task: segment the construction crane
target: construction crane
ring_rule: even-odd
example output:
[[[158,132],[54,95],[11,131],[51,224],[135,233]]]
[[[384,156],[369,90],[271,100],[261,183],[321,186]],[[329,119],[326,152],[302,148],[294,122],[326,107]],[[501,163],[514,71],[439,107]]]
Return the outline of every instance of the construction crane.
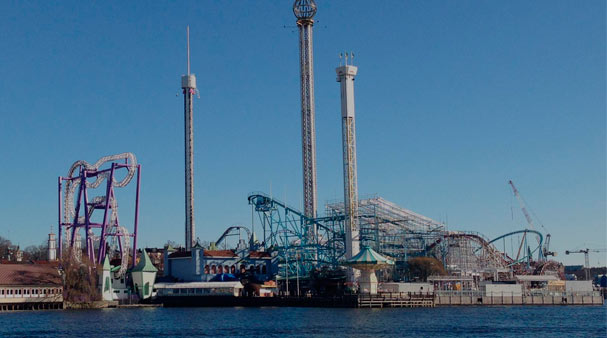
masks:
[[[531,230],[535,230],[534,224],[532,219],[526,207],[525,203],[523,199],[520,195],[518,190],[515,186],[512,180],[509,180],[508,183],[512,188],[513,192],[517,199],[519,203],[521,209],[524,215]],[[540,253],[541,254],[540,259],[541,260],[545,259],[548,256],[556,256],[556,253],[549,250],[550,240],[551,236],[548,232],[545,237],[546,239],[543,247]],[[547,229],[540,223],[540,224],[545,231]]]
[[[603,248],[604,249],[590,249],[586,248],[586,249],[577,250],[573,251],[568,250],[564,252],[567,255],[577,253],[584,253],[585,259],[585,274],[586,280],[590,280],[590,273],[589,254],[590,252],[594,252],[598,253],[603,252],[607,252],[607,249]]]

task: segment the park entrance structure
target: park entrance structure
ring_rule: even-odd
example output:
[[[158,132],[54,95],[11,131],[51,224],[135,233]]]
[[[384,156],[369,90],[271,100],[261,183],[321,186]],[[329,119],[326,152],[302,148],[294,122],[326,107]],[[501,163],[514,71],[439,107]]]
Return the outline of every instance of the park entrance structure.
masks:
[[[141,166],[137,163],[134,153],[123,153],[103,157],[93,164],[81,160],[74,163],[70,168],[66,177],[59,177],[58,182],[59,216],[59,253],[61,258],[65,244],[78,258],[80,254],[80,231],[84,229],[86,254],[91,261],[100,265],[109,253],[110,258],[120,258],[120,268],[117,275],[124,275],[128,267],[130,258],[134,267],[136,257],[140,180],[140,172]],[[131,232],[119,222],[118,211],[118,203],[116,197],[115,189],[126,187],[136,174],[137,175],[134,208],[134,222]],[[90,195],[100,192],[103,194],[94,197]],[[62,185],[64,188],[62,197]]]

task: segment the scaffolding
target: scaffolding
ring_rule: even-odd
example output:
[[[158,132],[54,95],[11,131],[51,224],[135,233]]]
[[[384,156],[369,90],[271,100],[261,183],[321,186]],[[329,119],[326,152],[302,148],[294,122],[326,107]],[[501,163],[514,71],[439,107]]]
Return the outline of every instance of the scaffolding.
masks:
[[[406,261],[408,256],[418,256],[424,254],[427,246],[438,238],[444,230],[443,224],[407,209],[401,207],[380,197],[375,196],[370,198],[360,200],[358,205],[359,211],[360,236],[362,245],[370,246],[375,250],[396,260],[402,260]],[[326,204],[326,213],[330,216],[344,215],[344,203],[338,202]]]

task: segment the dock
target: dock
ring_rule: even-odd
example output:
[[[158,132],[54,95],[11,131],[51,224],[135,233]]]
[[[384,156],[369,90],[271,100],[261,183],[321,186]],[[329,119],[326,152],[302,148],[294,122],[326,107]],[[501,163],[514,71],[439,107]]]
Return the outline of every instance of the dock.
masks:
[[[416,307],[435,307],[434,294],[413,295],[409,294],[402,294],[382,293],[384,294],[372,295],[358,295],[358,308],[382,308],[386,307],[393,308],[402,308],[407,307],[411,308]]]

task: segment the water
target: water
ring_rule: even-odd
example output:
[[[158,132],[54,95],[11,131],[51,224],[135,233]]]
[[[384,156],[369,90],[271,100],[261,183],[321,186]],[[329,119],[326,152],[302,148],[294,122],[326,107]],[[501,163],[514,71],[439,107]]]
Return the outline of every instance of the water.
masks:
[[[353,337],[459,336],[506,337],[607,337],[607,306],[580,307],[572,306],[532,306],[514,307],[454,307],[399,309],[334,309],[312,308],[157,308],[10,312],[0,313],[0,337],[46,337],[50,336],[115,337],[146,337],[151,336],[190,337],[194,336],[229,337],[237,336],[250,337],[281,337],[287,335],[293,336],[332,337],[342,336]]]

